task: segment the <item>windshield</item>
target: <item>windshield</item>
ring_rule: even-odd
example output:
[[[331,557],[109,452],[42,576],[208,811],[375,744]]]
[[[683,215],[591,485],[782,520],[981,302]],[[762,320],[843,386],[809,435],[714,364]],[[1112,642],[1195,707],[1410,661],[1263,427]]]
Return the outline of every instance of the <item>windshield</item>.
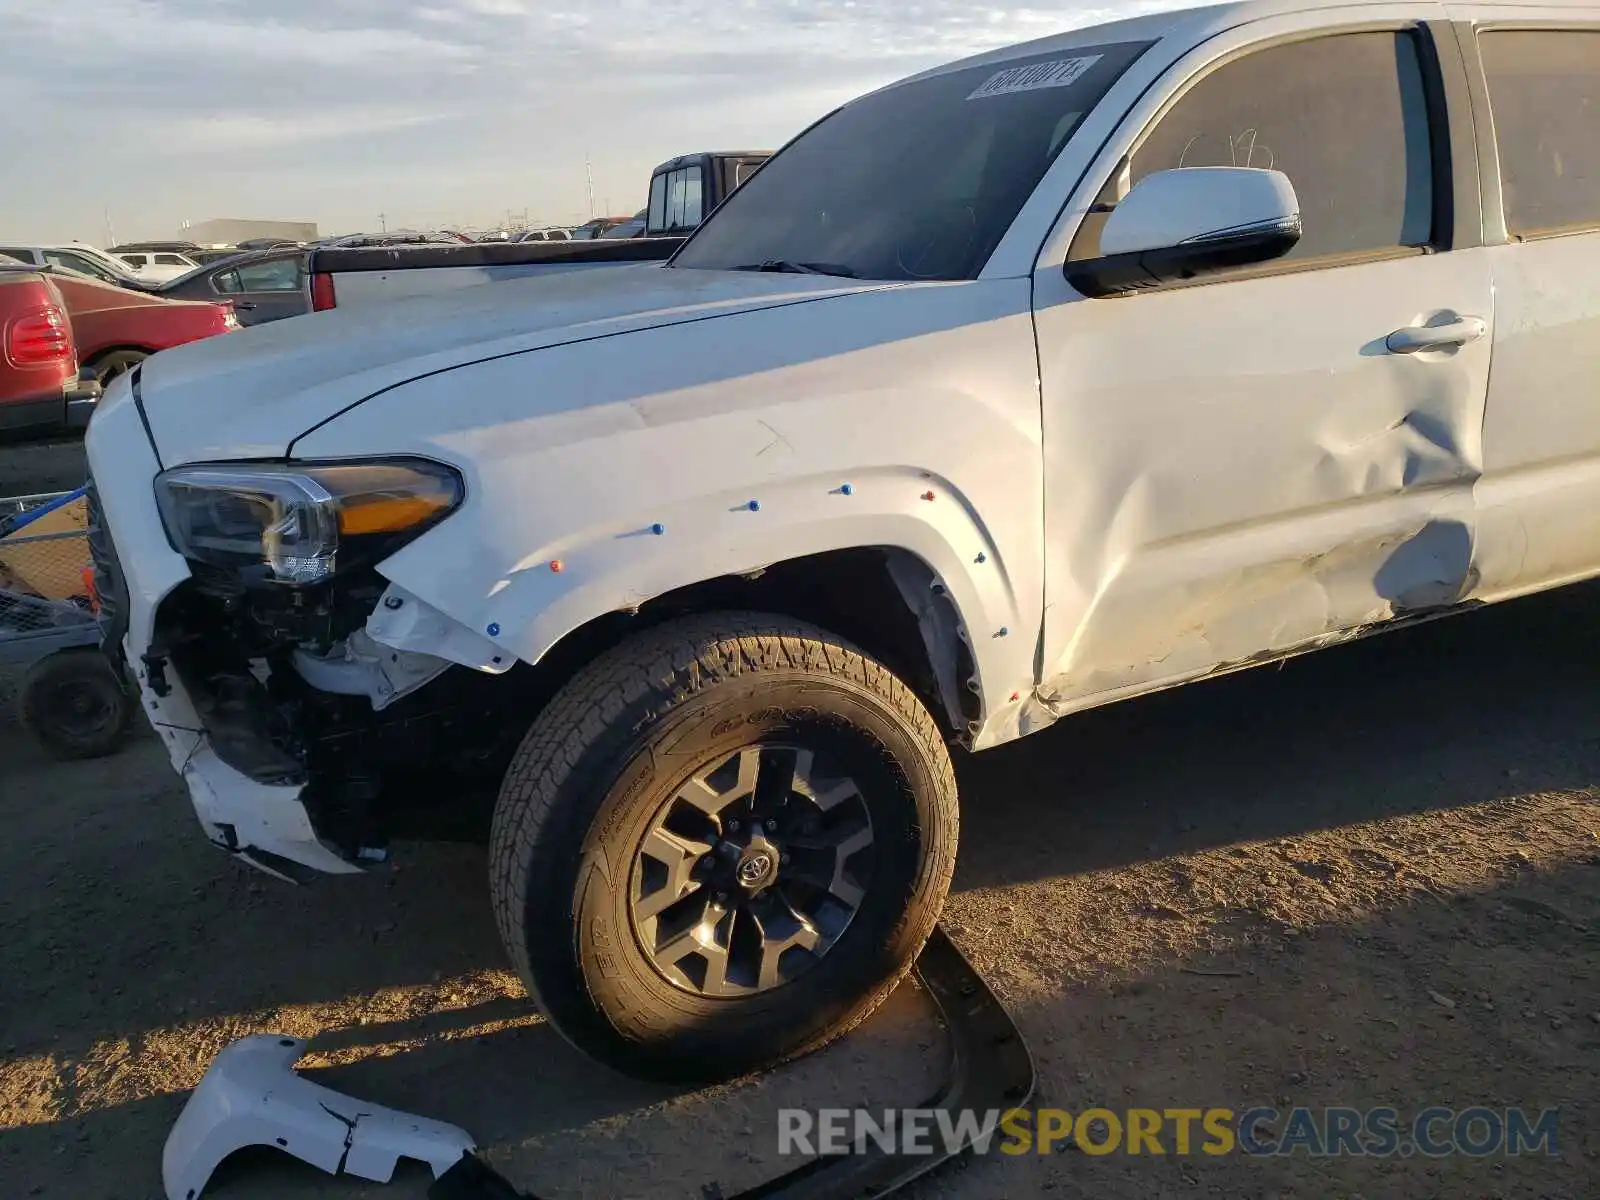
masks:
[[[840,109],[803,134],[739,188],[672,261],[672,266],[691,269],[804,270],[874,279],[945,280],[974,278],[1068,138],[1113,83],[1150,43],[1138,42],[1076,48],[951,71],[873,93]]]

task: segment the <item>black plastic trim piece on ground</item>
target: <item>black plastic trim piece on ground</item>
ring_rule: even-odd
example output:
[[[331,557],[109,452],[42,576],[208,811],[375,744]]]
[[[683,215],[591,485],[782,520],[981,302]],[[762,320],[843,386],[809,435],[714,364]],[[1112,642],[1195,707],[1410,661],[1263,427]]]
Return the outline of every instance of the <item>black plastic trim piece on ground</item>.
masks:
[[[1007,1010],[940,927],[936,927],[916,962],[915,972],[937,1007],[947,1030],[951,1051],[949,1078],[936,1095],[917,1107],[950,1112],[1004,1110],[1024,1105],[1034,1092],[1035,1074],[1031,1056]],[[870,1200],[889,1195],[969,1148],[965,1145],[949,1153],[910,1155],[886,1152],[873,1145],[865,1153],[815,1158],[782,1175],[724,1200]],[[536,1195],[519,1191],[485,1163],[470,1154],[436,1180],[427,1193],[429,1200],[539,1200]],[[704,1189],[708,1197],[722,1197],[714,1184]]]

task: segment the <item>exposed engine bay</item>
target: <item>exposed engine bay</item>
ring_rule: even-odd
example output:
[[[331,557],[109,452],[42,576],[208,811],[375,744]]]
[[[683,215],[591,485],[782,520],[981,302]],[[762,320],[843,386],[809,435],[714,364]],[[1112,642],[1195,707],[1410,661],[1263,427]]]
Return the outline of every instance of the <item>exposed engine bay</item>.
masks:
[[[400,833],[472,837],[484,826],[496,787],[526,724],[503,719],[508,708],[532,711],[540,701],[538,674],[526,666],[509,670],[488,645],[480,669],[377,641],[371,627],[404,642],[404,630],[428,619],[427,606],[366,567],[309,587],[253,586],[232,573],[195,564],[193,577],[167,597],[157,614],[156,636],[146,660],[153,689],[160,693],[166,670],[175,672],[196,707],[213,751],[226,763],[259,784],[306,785],[302,797],[322,837],[354,861],[381,858],[390,838]]]

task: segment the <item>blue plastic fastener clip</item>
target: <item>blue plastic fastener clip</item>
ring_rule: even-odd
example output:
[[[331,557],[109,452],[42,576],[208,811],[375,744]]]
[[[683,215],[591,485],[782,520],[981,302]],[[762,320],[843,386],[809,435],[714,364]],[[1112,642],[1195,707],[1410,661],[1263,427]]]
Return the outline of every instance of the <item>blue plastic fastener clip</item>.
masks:
[[[849,483],[843,483],[839,489],[840,494],[847,496],[853,495],[853,486]]]
[[[490,623],[487,627],[487,632],[490,637],[497,637],[501,633],[501,626],[497,623]]]
[[[760,501],[753,499],[748,502],[746,508],[752,512],[757,512],[760,508]]]
[[[664,524],[660,523],[656,523],[651,526],[651,533],[658,536],[664,535],[666,528]]]
[[[987,561],[987,557],[985,553],[980,552],[976,557],[975,562],[978,564],[982,564]]]

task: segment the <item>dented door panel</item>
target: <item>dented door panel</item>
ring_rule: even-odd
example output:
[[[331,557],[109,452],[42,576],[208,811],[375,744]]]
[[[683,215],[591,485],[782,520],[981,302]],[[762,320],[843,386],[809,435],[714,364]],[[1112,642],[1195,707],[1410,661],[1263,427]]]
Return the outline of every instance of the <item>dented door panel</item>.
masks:
[[[1487,337],[1452,351],[1394,355],[1383,346],[1386,333],[1448,315],[1489,313],[1489,277],[1482,251],[1466,251],[1183,289],[1121,301],[1064,301],[1038,311],[1044,386],[1048,572],[1051,592],[1044,646],[1046,704],[1062,711],[1342,637],[1390,619],[1460,602],[1473,588],[1473,487],[1482,469],[1482,431],[1490,346]]]
[[[1135,181],[1148,139],[1145,169],[1220,163],[1191,162],[1193,139],[1177,138],[1182,161],[1157,162],[1174,129],[1160,125],[1189,98],[1190,112],[1228,112],[1226,89],[1202,98],[1198,85],[1266,47],[1305,47],[1306,40],[1382,28],[1370,10],[1326,10],[1254,23],[1213,40],[1177,64],[1136,108],[1080,186],[1035,275],[1045,454],[1047,610],[1041,645],[1039,702],[1024,723],[1355,636],[1394,619],[1431,615],[1472,599],[1477,588],[1475,489],[1484,467],[1483,433],[1494,313],[1489,261],[1475,238],[1453,231],[1456,250],[1405,249],[1270,265],[1255,274],[1112,299],[1081,298],[1061,277],[1063,258],[1081,253],[1080,223],[1132,149]],[[1279,128],[1263,162],[1300,179],[1311,254],[1324,254],[1341,161],[1307,160],[1328,143],[1284,140]],[[1432,157],[1433,169],[1413,175],[1417,82],[1399,65],[1407,142],[1402,155],[1388,129],[1389,154],[1406,174],[1406,224],[1417,177],[1437,195],[1477,188],[1470,156]],[[1466,318],[1482,320],[1481,337],[1412,354],[1392,352],[1386,339],[1398,329],[1451,324]],[[1428,29],[1439,11],[1419,5],[1382,14],[1428,63]],[[1364,169],[1363,144],[1334,123],[1326,128],[1353,169]],[[1452,137],[1431,107],[1420,128],[1437,149]],[[1433,208],[1438,248],[1452,245],[1448,205]],[[1318,61],[1301,53],[1277,61],[1294,69]],[[1253,156],[1268,139],[1251,127],[1246,143]]]

